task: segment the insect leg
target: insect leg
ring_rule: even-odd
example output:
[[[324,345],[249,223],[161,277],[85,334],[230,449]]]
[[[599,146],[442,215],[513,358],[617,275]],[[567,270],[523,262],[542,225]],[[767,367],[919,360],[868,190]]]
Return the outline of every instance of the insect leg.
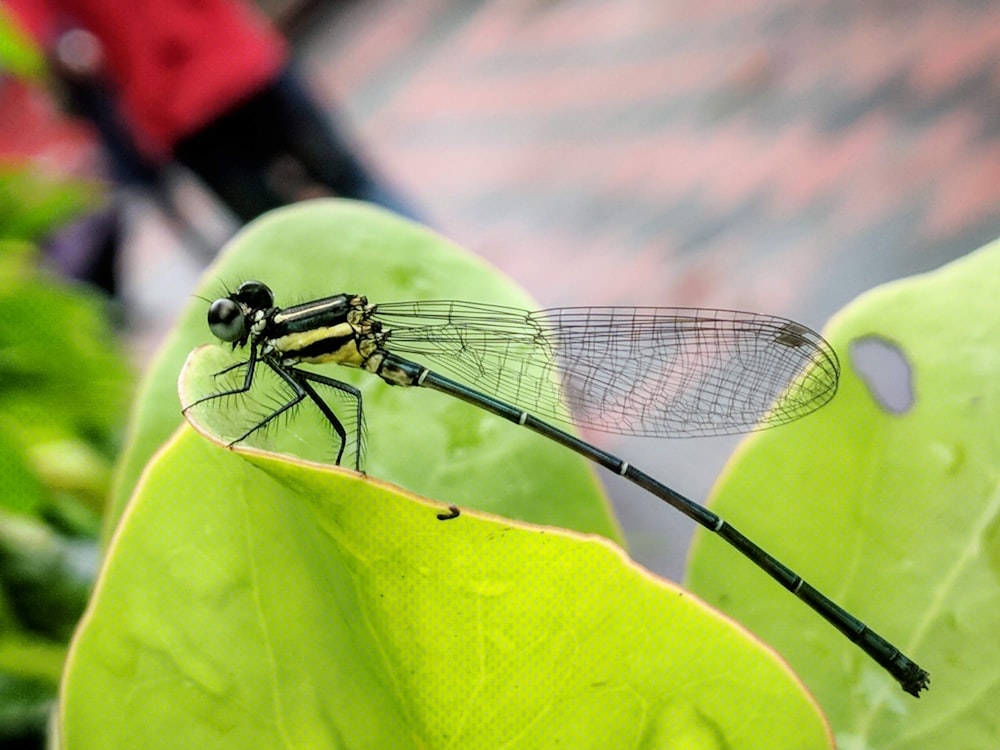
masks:
[[[354,470],[361,471],[361,461],[363,430],[363,413],[361,392],[355,387],[337,380],[311,372],[294,368],[288,368],[301,388],[313,401],[330,423],[340,439],[340,447],[335,463],[340,464],[346,445],[346,432],[343,425],[323,399],[316,392],[307,381],[318,383],[342,392],[354,399],[355,405],[356,435],[355,463]]]

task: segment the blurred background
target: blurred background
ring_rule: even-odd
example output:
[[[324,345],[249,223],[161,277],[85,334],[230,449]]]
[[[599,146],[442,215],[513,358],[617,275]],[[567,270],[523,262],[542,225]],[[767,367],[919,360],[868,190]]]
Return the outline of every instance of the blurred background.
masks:
[[[328,123],[337,123],[343,147],[371,172],[371,198],[409,214],[486,259],[528,289],[541,306],[621,304],[713,306],[782,314],[817,328],[860,292],[886,281],[935,268],[1000,236],[1000,5],[979,0],[690,2],[562,0],[261,1],[257,6],[287,40],[299,77]],[[92,112],[85,118],[65,70],[54,86],[31,36],[11,21],[26,3],[11,3],[6,17],[0,90],[0,154],[6,181],[0,219],[9,223],[39,206],[26,204],[22,179],[60,189],[30,239],[46,248],[48,262],[66,275],[89,279],[109,291],[127,357],[138,370],[148,361],[210,258],[240,224],[236,211],[176,160],[130,162],[112,153]],[[737,439],[662,441],[588,436],[696,499],[704,498]],[[607,479],[634,557],[675,580],[681,576],[692,524],[624,483]],[[273,166],[290,199],[316,194],[294,161]],[[88,51],[66,50],[71,63]]]

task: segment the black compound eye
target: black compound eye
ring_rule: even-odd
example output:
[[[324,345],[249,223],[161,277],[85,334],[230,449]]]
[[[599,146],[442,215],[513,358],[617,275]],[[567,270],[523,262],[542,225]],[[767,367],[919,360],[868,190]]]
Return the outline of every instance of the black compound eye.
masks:
[[[221,298],[212,303],[209,309],[207,317],[210,330],[219,339],[226,342],[234,342],[242,338],[245,334],[246,319],[239,304],[230,298]]]
[[[272,291],[264,284],[258,281],[250,280],[242,283],[232,297],[245,305],[252,310],[267,310],[274,306],[274,299]]]

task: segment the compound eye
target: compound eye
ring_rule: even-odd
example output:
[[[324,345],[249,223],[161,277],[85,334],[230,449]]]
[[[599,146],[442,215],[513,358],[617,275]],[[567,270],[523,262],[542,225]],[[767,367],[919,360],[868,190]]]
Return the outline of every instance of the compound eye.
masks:
[[[207,318],[210,330],[219,339],[226,342],[235,342],[245,336],[245,317],[239,304],[231,299],[227,298],[221,298],[212,303],[209,309]]]
[[[241,283],[233,297],[233,298],[243,303],[252,310],[267,310],[274,306],[274,299],[272,291],[266,285],[258,281],[250,280]]]

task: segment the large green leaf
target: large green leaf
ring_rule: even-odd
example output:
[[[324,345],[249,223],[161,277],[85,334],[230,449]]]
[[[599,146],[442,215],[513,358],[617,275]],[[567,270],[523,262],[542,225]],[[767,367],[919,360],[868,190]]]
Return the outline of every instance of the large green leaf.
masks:
[[[870,660],[805,607],[723,546],[706,537],[696,541],[688,574],[691,588],[741,621],[782,652],[815,693],[833,724],[840,748],[995,748],[1000,731],[996,708],[1000,703],[1000,356],[1000,242],[995,244],[935,272],[876,288],[845,309],[829,326],[828,335],[846,365],[839,395],[823,412],[789,427],[751,437],[737,454],[715,492],[712,506],[817,586],[897,645],[931,673],[931,690],[918,702],[908,697]]]
[[[410,490],[449,503],[486,509],[514,518],[558,525],[616,538],[620,535],[591,467],[562,448],[470,406],[439,394],[415,389],[392,388],[368,373],[328,366],[321,372],[354,384],[363,391],[368,431],[367,470],[370,475],[396,482]],[[268,283],[281,305],[346,291],[367,295],[372,302],[436,298],[458,298],[533,308],[529,299],[494,269],[426,229],[379,209],[350,201],[320,200],[275,211],[250,225],[230,243],[200,284],[196,294],[212,300],[249,277]],[[206,300],[193,298],[146,378],[133,419],[132,437],[119,471],[111,523],[117,519],[145,463],[181,421],[176,378],[191,350],[215,340],[206,327]],[[305,442],[295,424],[281,449],[296,453],[296,441],[312,458],[324,452],[331,460],[336,456],[332,441],[321,444]],[[261,410],[277,397],[263,389],[248,408]]]
[[[165,443],[164,433],[178,423],[177,371],[185,403],[220,386],[215,374],[234,354],[209,342],[203,301],[188,311],[147,381],[136,424],[132,456],[120,480],[123,514],[115,527],[101,579],[73,645],[63,684],[61,730],[64,747],[241,747],[246,746],[524,748],[535,747],[828,748],[824,721],[797,681],[766,647],[692,597],[635,566],[611,541],[616,532],[589,465],[556,445],[440,394],[387,386],[365,373],[332,371],[362,388],[369,420],[368,475],[290,457],[292,453],[322,460],[334,451],[328,433],[297,418],[263,434],[260,444],[282,452],[276,456],[243,443],[228,451],[231,426],[270,404],[266,394],[188,413],[208,441],[185,426]],[[281,302],[341,291],[366,292],[372,300],[452,296],[524,306],[531,304],[480,262],[425,230],[372,208],[335,200],[276,211],[237,237],[200,292],[209,299],[221,293],[219,274],[232,284],[253,276],[269,282]],[[438,520],[444,507],[382,483],[384,477],[464,510],[457,519]],[[469,508],[577,529],[570,533],[480,514]]]
[[[779,750],[830,747],[827,729],[815,705],[773,653],[691,596],[638,568],[616,546],[599,536],[535,527],[467,510],[452,520],[437,520],[442,507],[351,471],[213,444],[184,427],[149,466],[115,533],[94,598],[73,644],[63,685],[60,735],[68,750],[111,747],[188,748],[306,747],[311,748],[615,748],[620,747]]]

